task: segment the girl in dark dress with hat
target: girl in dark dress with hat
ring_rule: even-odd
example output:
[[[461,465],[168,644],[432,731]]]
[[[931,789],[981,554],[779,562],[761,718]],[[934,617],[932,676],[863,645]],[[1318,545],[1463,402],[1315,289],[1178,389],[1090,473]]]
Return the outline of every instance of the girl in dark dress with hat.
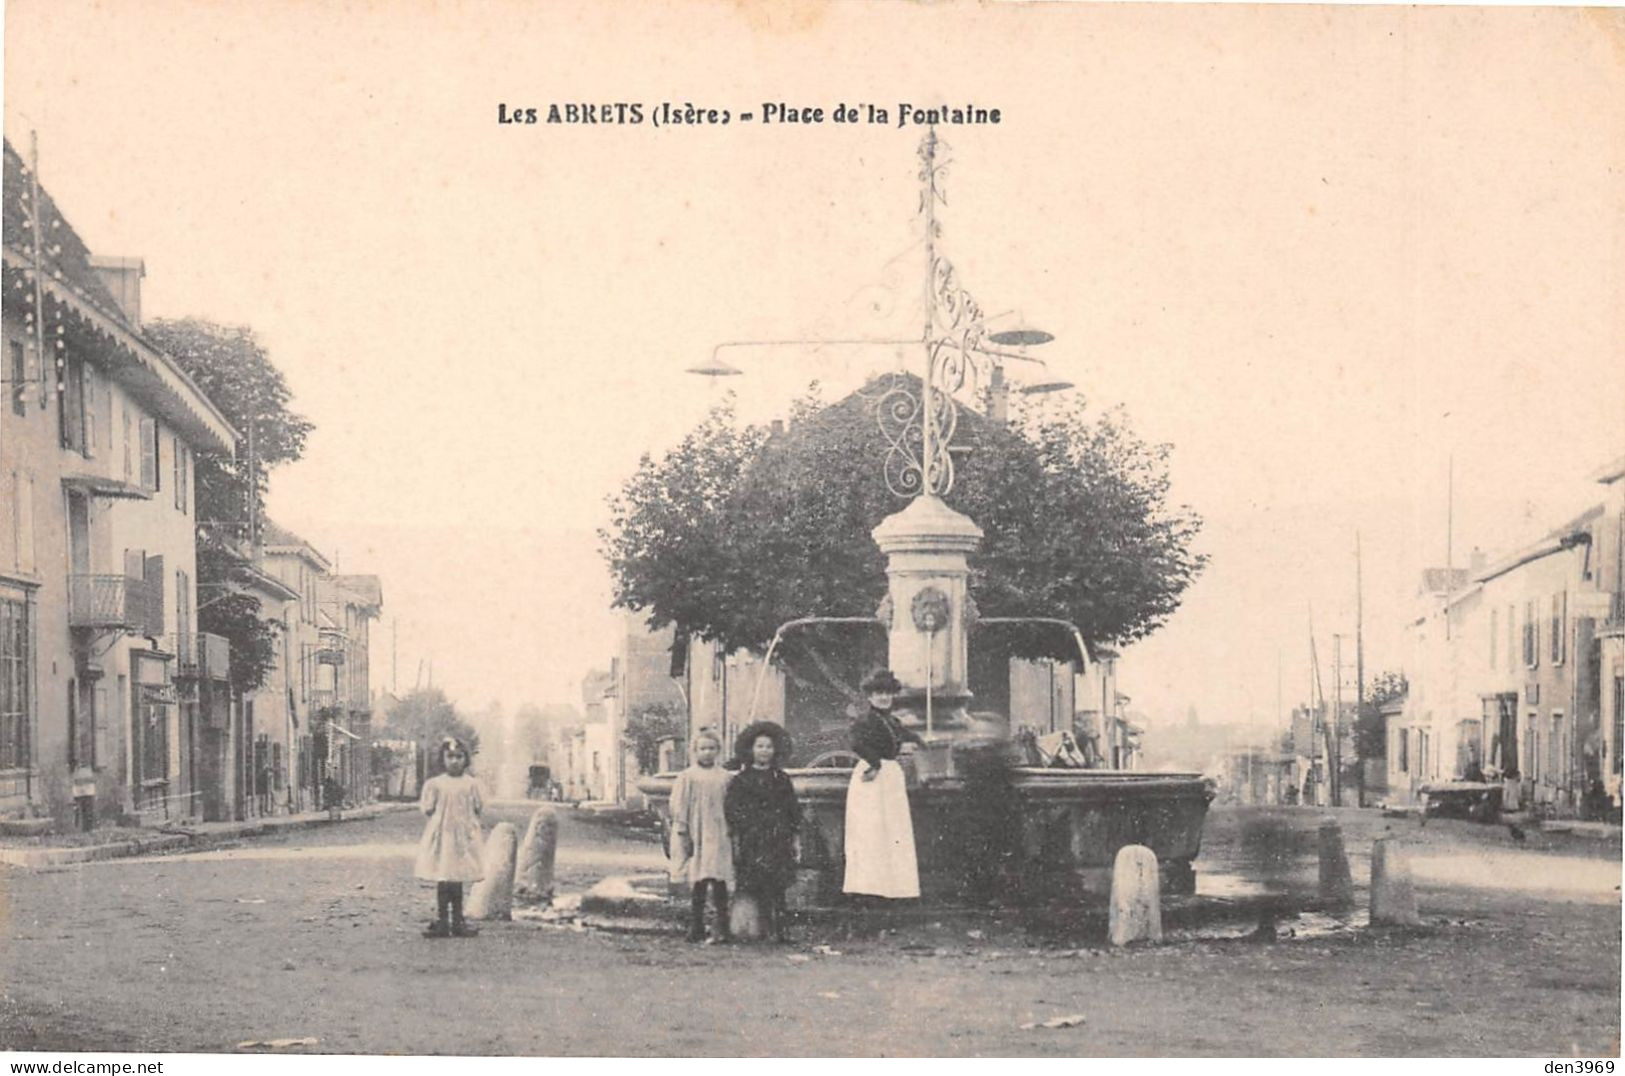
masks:
[[[764,917],[764,925],[776,940],[785,941],[788,924],[785,891],[795,880],[800,807],[792,783],[782,768],[789,758],[790,740],[783,727],[771,721],[758,721],[746,727],[736,739],[735,756],[740,769],[728,786],[724,812],[735,844],[734,859],[737,889],[755,897]]]

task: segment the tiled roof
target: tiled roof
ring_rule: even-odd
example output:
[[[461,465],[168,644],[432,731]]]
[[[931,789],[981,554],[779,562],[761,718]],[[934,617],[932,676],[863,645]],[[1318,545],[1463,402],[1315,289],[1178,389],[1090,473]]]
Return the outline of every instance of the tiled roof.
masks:
[[[295,546],[310,546],[308,542],[293,532],[281,526],[268,518],[263,518],[261,524],[261,533],[264,544],[268,546],[290,547]]]
[[[39,205],[34,205],[29,170],[9,141],[3,142],[3,196],[0,200],[0,243],[4,249],[4,272],[0,287],[9,314],[34,312],[37,287],[45,301],[38,313],[42,320],[53,306],[59,319],[64,308],[73,314],[67,323],[56,321],[57,345],[61,346],[64,327],[97,342],[86,351],[173,427],[185,432],[193,445],[231,454],[237,437],[226,417],[177,364],[133,326],[90,260],[89,250],[42,186],[38,188]],[[37,214],[41,251],[35,252],[34,229]],[[34,279],[36,257],[41,267],[40,280]]]
[[[45,275],[65,285],[87,304],[134,332],[121,308],[97,271],[91,267],[88,248],[58,209],[48,192],[41,186],[39,190],[41,212],[39,217]],[[34,245],[28,167],[7,139],[4,144],[3,240],[6,245],[32,258]]]

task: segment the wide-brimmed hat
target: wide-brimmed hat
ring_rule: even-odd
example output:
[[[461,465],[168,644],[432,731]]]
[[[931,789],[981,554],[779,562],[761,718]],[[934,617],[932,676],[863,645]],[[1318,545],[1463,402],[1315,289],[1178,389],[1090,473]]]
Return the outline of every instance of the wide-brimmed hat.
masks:
[[[787,767],[792,748],[792,740],[783,726],[773,721],[759,720],[745,727],[738,735],[735,742],[735,760],[743,767],[749,767],[753,761],[753,749],[756,739],[764,735],[770,737],[775,745],[774,766]]]
[[[895,695],[901,691],[903,686],[889,669],[880,668],[873,671],[866,676],[860,685],[863,694],[870,694],[882,692]]]

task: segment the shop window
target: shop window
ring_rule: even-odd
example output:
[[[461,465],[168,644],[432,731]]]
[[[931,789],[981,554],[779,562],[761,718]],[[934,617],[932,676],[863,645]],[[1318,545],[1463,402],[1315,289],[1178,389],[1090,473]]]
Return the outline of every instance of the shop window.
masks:
[[[0,769],[25,768],[31,761],[28,740],[31,713],[32,657],[30,646],[29,606],[23,599],[0,596]]]

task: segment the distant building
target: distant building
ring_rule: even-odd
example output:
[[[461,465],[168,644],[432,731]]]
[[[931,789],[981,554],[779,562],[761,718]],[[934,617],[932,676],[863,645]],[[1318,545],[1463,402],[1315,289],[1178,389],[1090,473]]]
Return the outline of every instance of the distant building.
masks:
[[[282,680],[287,700],[272,698],[269,712],[256,706],[252,737],[256,781],[271,785],[273,810],[301,810],[328,806],[328,780],[348,803],[365,802],[371,795],[372,696],[370,677],[370,624],[382,611],[382,588],[377,576],[336,574],[329,560],[305,539],[268,519],[263,526],[259,565],[296,598],[281,605]],[[263,689],[248,700],[257,703],[268,693]]]
[[[1625,527],[1625,461],[1622,457],[1598,473],[1606,492],[1603,501],[1540,540],[1494,563],[1446,580],[1436,572],[1424,579],[1423,608],[1410,625],[1410,691],[1401,714],[1389,723],[1389,795],[1398,801],[1413,801],[1424,784],[1459,776],[1475,768],[1504,783],[1506,803],[1569,814],[1598,810],[1606,798],[1620,805],[1621,677],[1625,675],[1620,541]]]

